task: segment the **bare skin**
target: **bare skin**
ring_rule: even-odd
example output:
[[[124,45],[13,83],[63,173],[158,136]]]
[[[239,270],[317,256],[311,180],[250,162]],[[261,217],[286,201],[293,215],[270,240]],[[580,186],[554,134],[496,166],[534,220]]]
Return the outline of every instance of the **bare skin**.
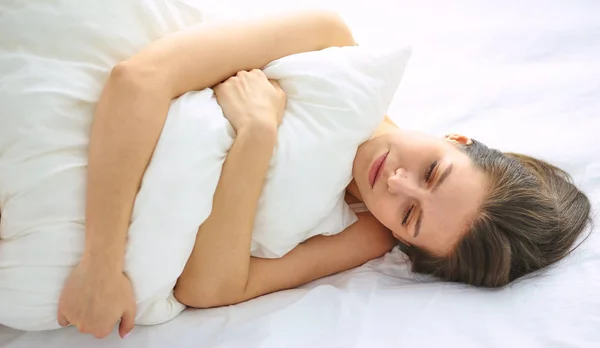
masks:
[[[243,22],[203,25],[158,40],[136,55],[113,69],[98,103],[91,132],[86,211],[86,239],[83,257],[66,282],[60,298],[57,319],[61,325],[75,325],[80,331],[99,337],[106,337],[120,320],[119,333],[123,338],[133,329],[136,308],[131,284],[123,272],[126,236],[135,196],[163,126],[171,100],[188,91],[210,87],[241,71],[261,68],[269,62],[291,54],[334,46],[355,45],[348,28],[338,16],[327,12],[304,12],[264,18]],[[217,269],[212,274],[180,279],[191,286],[178,286],[177,293],[187,304],[204,307],[235,303],[270,292],[299,285],[321,276],[357,266],[388,251],[394,244],[393,237],[371,216],[362,218],[349,229],[333,237],[316,237],[302,244],[284,258],[276,260],[247,259],[242,266],[222,265],[226,269],[242,269],[248,277],[232,280],[212,276],[222,273]],[[214,296],[200,299],[192,294],[197,284],[208,278],[208,292],[227,284],[240,284]],[[243,137],[250,143],[258,140],[249,133]],[[263,148],[268,153],[266,145],[252,144]],[[339,260],[331,260],[331,255],[338,255]],[[297,276],[293,280],[287,276],[292,273]],[[231,242],[214,240],[216,244]],[[243,257],[232,257],[233,262]]]
[[[376,136],[359,147],[354,163],[353,170],[354,183],[349,189],[361,198],[378,221],[391,230],[396,238],[408,245],[414,245],[439,255],[445,255],[449,253],[467,230],[483,201],[487,186],[485,175],[473,166],[470,158],[456,146],[467,144],[471,141],[468,137],[452,133],[443,138],[437,138],[414,131],[401,130],[389,123],[383,125]],[[385,158],[375,182],[371,183],[370,170],[381,156]]]
[[[359,221],[335,237],[315,236],[279,259],[262,259],[250,257],[250,245],[254,218],[261,190],[275,144],[276,126],[275,121],[265,130],[263,121],[258,122],[259,126],[236,126],[236,119],[254,119],[265,113],[264,105],[272,102],[271,115],[281,114],[284,110],[277,108],[285,104],[277,100],[282,91],[271,88],[262,72],[256,70],[249,73],[241,73],[214,88],[218,101],[223,107],[225,115],[236,129],[241,129],[227,158],[215,194],[212,213],[198,232],[195,246],[175,289],[175,296],[181,302],[191,307],[205,308],[233,304],[272,292],[295,287],[321,277],[356,267],[390,250],[397,243],[390,232],[368,213],[359,215]],[[242,139],[238,136],[254,132],[261,142]],[[263,115],[261,119],[278,119],[273,116],[267,117]],[[245,141],[243,146],[236,145],[238,141]],[[244,173],[243,178],[239,176],[240,171]],[[241,116],[249,113],[254,116]],[[235,208],[230,204],[235,201]]]
[[[347,188],[350,194],[365,203],[372,213],[358,213],[358,222],[335,236],[316,236],[301,244],[280,259],[261,259],[249,257],[251,228],[269,160],[276,140],[276,131],[285,99],[277,85],[270,82],[257,70],[269,62],[287,55],[329,47],[355,45],[351,33],[338,16],[324,12],[310,12],[244,22],[202,26],[166,37],[152,44],[137,55],[115,67],[108,80],[97,107],[90,142],[86,219],[86,242],[83,257],[66,282],[59,303],[58,320],[61,325],[74,325],[81,331],[99,337],[108,335],[120,319],[119,333],[123,338],[133,329],[136,308],[131,284],[122,271],[127,230],[135,196],[163,126],[171,100],[186,92],[213,86],[226,116],[237,131],[237,136],[225,162],[214,200],[213,212],[199,229],[195,247],[175,289],[177,299],[191,307],[203,308],[234,304],[272,292],[292,288],[322,277],[356,267],[391,250],[397,243],[396,238],[443,253],[459,238],[463,226],[476,208],[483,181],[470,171],[460,152],[451,144],[465,142],[469,138],[457,136],[441,140],[399,131],[388,118],[372,139],[360,147],[354,165],[355,181]],[[424,159],[434,158],[446,168],[451,164],[453,173],[439,189],[433,189],[444,171],[435,167],[433,185],[421,181]],[[374,158],[383,151],[390,151],[390,160],[376,186],[371,187],[368,173]],[[464,196],[460,211],[449,205],[452,197]],[[403,224],[400,211],[411,209],[410,225]],[[414,235],[418,216],[425,216],[420,223],[419,236]],[[242,180],[234,174],[240,171],[248,172]],[[460,187],[467,187],[468,195],[461,194]],[[451,231],[444,238],[439,231]],[[440,223],[449,226],[439,230]],[[436,234],[443,240],[438,244]]]

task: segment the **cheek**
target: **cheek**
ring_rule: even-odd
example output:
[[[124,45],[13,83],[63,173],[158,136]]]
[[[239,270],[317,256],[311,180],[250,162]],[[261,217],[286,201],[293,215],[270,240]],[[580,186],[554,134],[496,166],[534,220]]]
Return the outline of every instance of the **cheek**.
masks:
[[[367,158],[368,148],[361,147],[357,152],[354,161],[353,160],[352,174],[356,181],[358,185],[362,187],[364,183],[363,176],[367,166]]]
[[[394,225],[397,219],[397,211],[396,206],[392,200],[388,199],[377,199],[369,205],[369,209],[375,218],[381,223],[385,226],[390,229],[394,229]]]

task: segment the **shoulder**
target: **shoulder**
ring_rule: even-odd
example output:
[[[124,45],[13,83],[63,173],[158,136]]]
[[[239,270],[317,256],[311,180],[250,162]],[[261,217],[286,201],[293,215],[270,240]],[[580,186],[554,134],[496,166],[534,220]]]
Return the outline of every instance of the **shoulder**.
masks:
[[[378,127],[375,131],[372,137],[373,138],[375,138],[382,135],[396,131],[399,127],[386,115],[383,121]]]

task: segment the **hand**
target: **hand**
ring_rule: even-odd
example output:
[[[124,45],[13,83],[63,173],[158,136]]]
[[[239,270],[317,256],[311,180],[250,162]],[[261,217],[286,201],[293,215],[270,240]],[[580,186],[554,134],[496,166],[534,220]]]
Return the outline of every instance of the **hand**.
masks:
[[[104,266],[95,266],[82,261],[72,272],[65,285],[60,297],[58,311],[58,321],[61,326],[66,326],[70,324],[77,327],[80,332],[93,334],[96,338],[102,338],[110,334],[115,324],[121,319],[119,333],[122,339],[133,329],[136,311],[136,305],[131,282],[122,272],[109,270]]]
[[[268,80],[265,74],[261,70],[255,69],[249,72],[245,71],[238,72],[236,76],[231,77],[222,83],[213,88],[218,102],[222,109],[225,116],[237,132],[252,123],[258,122],[262,125],[273,126],[277,127],[281,123],[286,103],[286,96],[277,82]]]

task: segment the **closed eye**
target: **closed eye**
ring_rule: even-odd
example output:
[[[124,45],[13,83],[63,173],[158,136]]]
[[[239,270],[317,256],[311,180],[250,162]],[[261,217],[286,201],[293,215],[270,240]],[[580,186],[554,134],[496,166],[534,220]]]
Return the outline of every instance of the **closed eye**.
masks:
[[[414,205],[411,205],[409,209],[405,212],[405,215],[402,221],[402,225],[405,226],[414,208]]]
[[[432,174],[438,163],[438,161],[436,160],[429,166],[425,173],[425,176],[424,176],[426,184],[427,182],[428,184],[432,176]]]

